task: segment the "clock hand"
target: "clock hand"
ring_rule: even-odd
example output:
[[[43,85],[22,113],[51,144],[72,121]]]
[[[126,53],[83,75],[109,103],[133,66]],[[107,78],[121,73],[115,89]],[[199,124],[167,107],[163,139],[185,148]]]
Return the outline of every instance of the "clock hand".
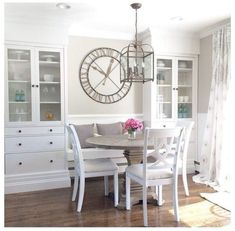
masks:
[[[109,76],[109,75],[111,71],[112,64],[114,63],[114,59],[112,58],[110,61],[110,63],[107,69],[106,76],[106,77]]]
[[[101,70],[94,66],[91,66],[93,69],[97,71],[106,76],[106,73],[102,70]]]
[[[107,69],[106,76],[105,74],[106,77],[103,83],[104,86],[106,82],[106,81],[109,76],[110,72],[111,74],[111,69],[114,62],[114,61],[113,57],[110,61],[109,65]]]

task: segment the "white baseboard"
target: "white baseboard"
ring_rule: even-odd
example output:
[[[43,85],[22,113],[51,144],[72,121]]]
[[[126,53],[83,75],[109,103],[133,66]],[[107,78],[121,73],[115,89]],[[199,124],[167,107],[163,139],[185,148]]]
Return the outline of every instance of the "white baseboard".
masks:
[[[190,159],[192,160],[188,160],[187,163],[187,174],[195,173],[195,169],[196,171],[194,163],[194,159]]]
[[[201,151],[203,143],[205,127],[206,127],[207,113],[198,113],[198,129],[197,140],[198,138],[197,147],[198,145],[197,149],[198,151],[197,155],[197,159],[195,160],[200,161]]]
[[[70,187],[71,185],[70,179],[69,172],[68,170],[64,170],[62,171],[44,172],[27,174],[7,175],[5,177],[5,194],[34,191],[51,189],[60,188]]]

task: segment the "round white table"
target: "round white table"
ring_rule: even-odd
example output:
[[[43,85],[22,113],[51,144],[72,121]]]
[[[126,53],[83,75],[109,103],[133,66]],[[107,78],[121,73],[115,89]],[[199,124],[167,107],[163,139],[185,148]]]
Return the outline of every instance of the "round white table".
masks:
[[[129,140],[127,135],[115,135],[103,136],[91,137],[86,140],[86,142],[95,146],[95,147],[111,149],[117,149],[124,150],[124,152],[123,153],[127,160],[128,165],[137,164],[141,163],[143,158],[143,154],[144,136],[143,134],[137,134],[137,136],[135,140]],[[133,205],[139,203],[142,199],[142,186],[132,181],[131,184],[131,204]],[[125,176],[123,182],[121,185],[120,193],[121,192],[119,205],[118,206],[119,209],[124,209],[126,208],[125,197]],[[150,190],[149,195],[149,199],[155,197],[155,193],[154,195]],[[150,144],[150,149],[151,147],[151,142]],[[156,201],[155,199],[154,204]]]

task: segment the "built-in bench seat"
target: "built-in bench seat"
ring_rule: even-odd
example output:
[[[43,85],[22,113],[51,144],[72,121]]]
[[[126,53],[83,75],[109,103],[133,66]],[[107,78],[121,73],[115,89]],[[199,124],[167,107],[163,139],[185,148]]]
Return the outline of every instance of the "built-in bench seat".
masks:
[[[123,134],[124,130],[121,122],[115,122],[117,123],[105,124],[82,124],[76,125],[76,129],[78,134],[84,157],[84,159],[108,158],[111,158],[119,167],[119,173],[121,173],[125,172],[125,168],[127,167],[127,161],[123,154],[123,150],[106,149],[93,147],[85,142],[85,140],[89,138],[89,137],[101,135],[114,135]],[[73,153],[70,142],[68,137],[67,142],[67,154],[68,166],[71,178],[72,177],[74,176],[74,158]]]

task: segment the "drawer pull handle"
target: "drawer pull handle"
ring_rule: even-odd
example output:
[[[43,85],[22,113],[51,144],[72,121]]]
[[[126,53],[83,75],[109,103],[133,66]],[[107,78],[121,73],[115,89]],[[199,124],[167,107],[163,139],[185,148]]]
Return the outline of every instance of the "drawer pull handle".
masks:
[[[19,162],[19,165],[22,165],[22,162]]]
[[[32,84],[32,88],[33,87],[36,85]]]
[[[19,130],[17,131],[20,133],[23,131]]]
[[[17,145],[22,146],[22,143],[20,143]]]
[[[50,140],[50,144],[53,144],[52,140],[51,142]]]
[[[53,160],[50,160],[50,163],[53,163]]]
[[[163,125],[164,129],[166,126],[167,125]]]
[[[39,86],[40,85],[36,85],[37,89]]]
[[[48,130],[51,132],[54,130],[52,129]]]

